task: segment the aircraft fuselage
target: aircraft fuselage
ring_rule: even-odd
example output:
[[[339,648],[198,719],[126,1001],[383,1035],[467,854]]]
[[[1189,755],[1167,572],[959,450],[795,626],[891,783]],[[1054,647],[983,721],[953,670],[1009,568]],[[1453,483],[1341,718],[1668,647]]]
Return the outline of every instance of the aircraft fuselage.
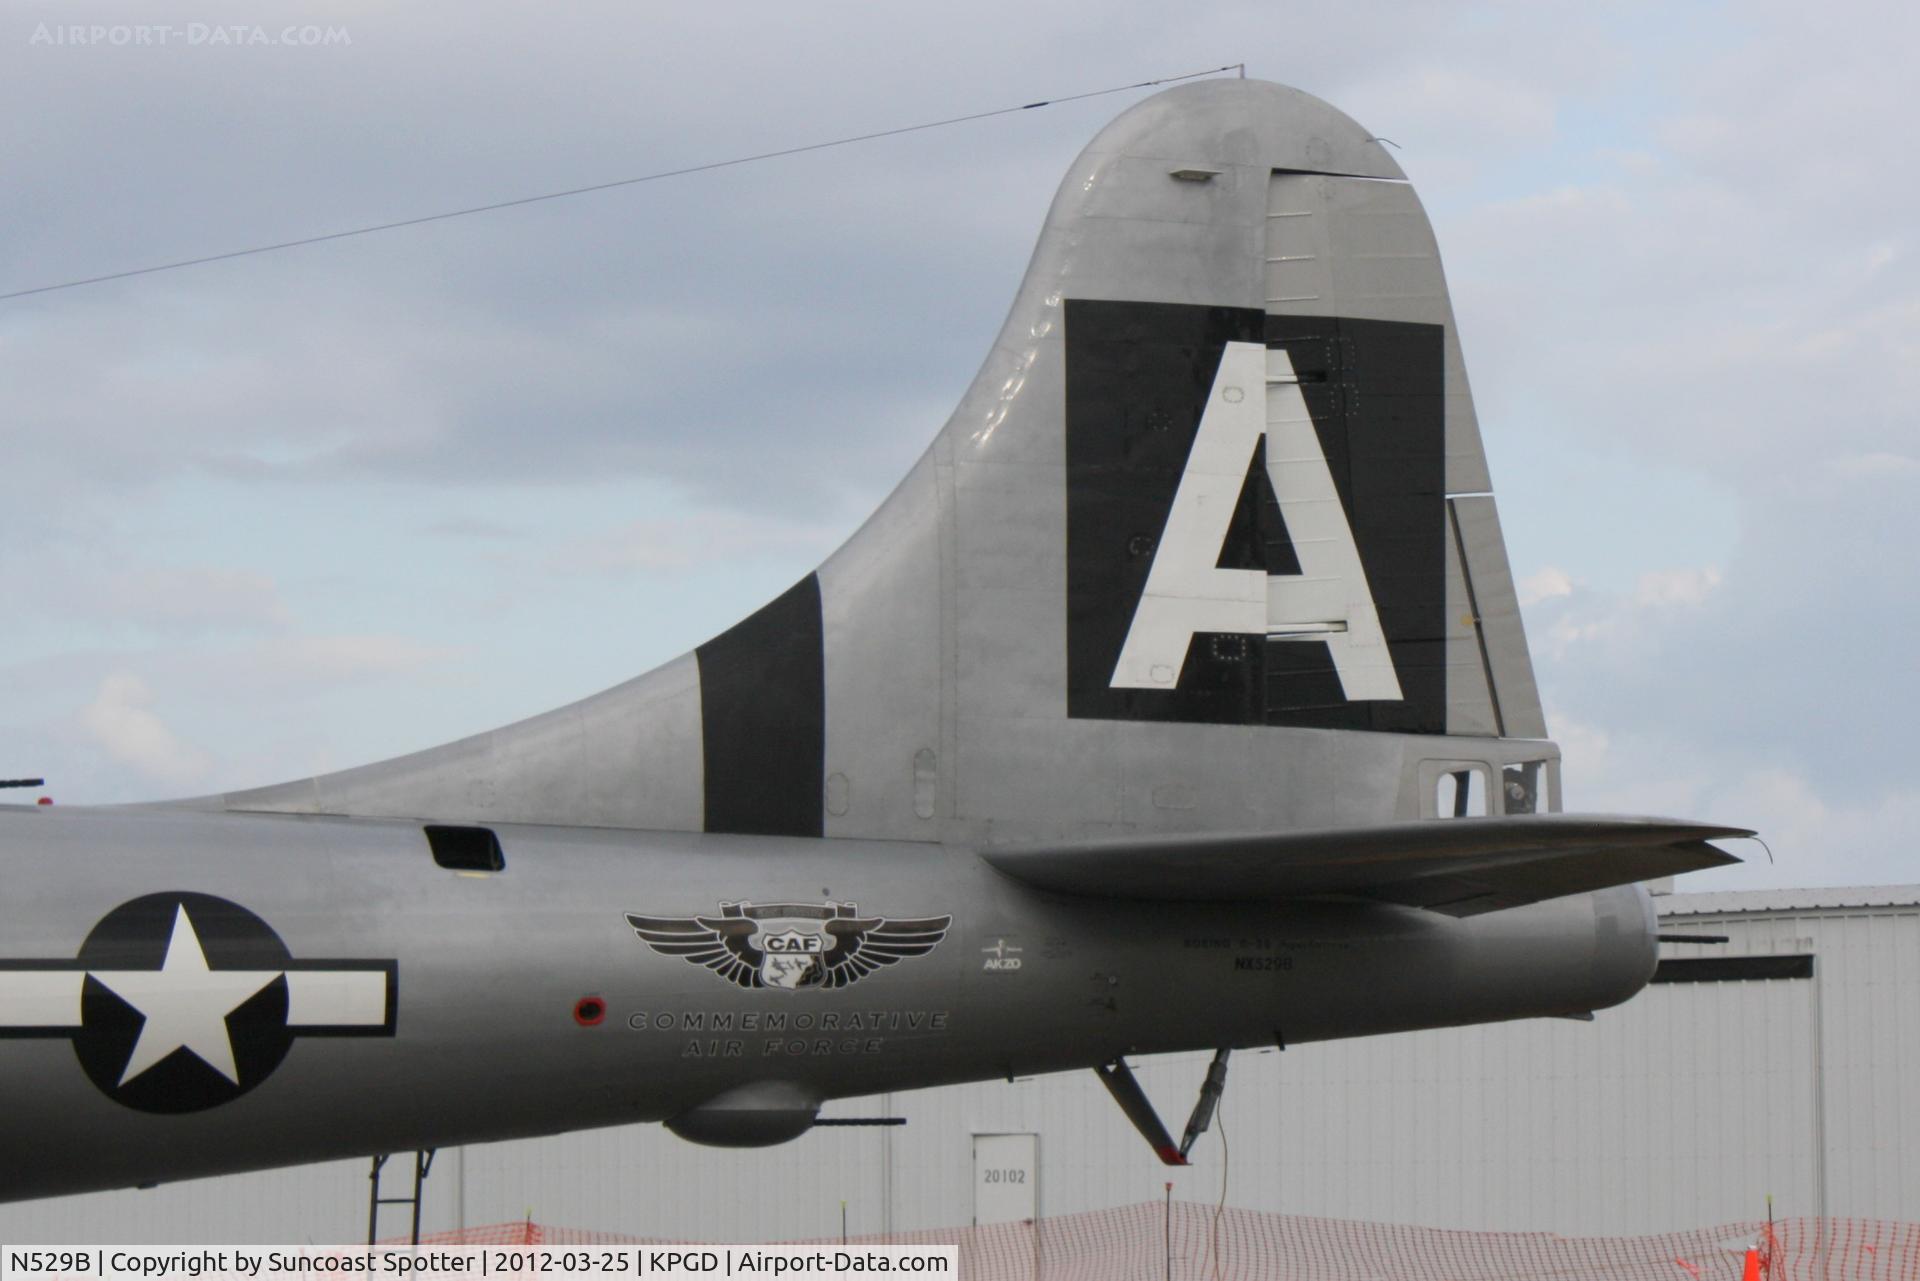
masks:
[[[1093,1066],[1130,1054],[1266,1045],[1594,1010],[1628,998],[1654,969],[1653,917],[1644,891],[1629,886],[1463,919],[1375,902],[1305,901],[1226,904],[1098,900],[1041,893],[997,873],[970,851],[941,845],[501,825],[504,870],[478,874],[439,867],[418,822],[142,809],[3,809],[0,824],[0,1091],[16,1104],[0,1112],[0,1200],[133,1185],[308,1161],[677,1117],[736,1087],[769,1082],[809,1101]]]

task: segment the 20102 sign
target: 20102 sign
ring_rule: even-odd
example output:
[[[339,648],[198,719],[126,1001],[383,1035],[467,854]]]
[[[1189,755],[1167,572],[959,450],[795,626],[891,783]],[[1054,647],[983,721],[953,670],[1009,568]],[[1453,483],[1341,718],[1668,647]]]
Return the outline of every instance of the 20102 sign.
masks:
[[[983,1171],[983,1182],[989,1184],[1024,1184],[1027,1180],[1028,1170],[1017,1168],[998,1169],[990,1168]]]

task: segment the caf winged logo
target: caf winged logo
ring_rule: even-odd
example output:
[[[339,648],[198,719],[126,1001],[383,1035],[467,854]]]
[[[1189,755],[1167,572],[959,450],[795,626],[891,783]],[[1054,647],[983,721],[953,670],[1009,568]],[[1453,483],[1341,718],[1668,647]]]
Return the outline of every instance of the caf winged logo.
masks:
[[[721,903],[718,915],[687,917],[653,917],[629,913],[625,917],[637,936],[662,955],[681,957],[742,988],[785,990],[842,989],[881,968],[928,953],[945,938],[952,916],[900,919],[860,915],[856,903],[794,904]]]

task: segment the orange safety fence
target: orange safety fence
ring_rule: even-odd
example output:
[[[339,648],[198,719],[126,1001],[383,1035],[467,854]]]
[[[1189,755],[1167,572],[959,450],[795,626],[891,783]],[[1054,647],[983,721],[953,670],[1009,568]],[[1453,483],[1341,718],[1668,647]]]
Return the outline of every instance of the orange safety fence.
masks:
[[[1206,1203],[1146,1203],[1009,1224],[850,1237],[849,1244],[956,1244],[965,1281],[1220,1281],[1571,1281],[1575,1278],[1607,1278],[1613,1281],[1741,1281],[1749,1249],[1757,1251],[1765,1281],[1920,1281],[1920,1224],[1845,1218],[1789,1218],[1771,1226],[1760,1220],[1647,1236],[1568,1237],[1553,1234],[1462,1231],[1285,1215],[1235,1208],[1218,1213]],[[528,1245],[687,1244],[684,1238],[643,1236],[550,1226],[527,1220],[432,1234],[422,1243]],[[837,1244],[838,1237],[794,1244]]]

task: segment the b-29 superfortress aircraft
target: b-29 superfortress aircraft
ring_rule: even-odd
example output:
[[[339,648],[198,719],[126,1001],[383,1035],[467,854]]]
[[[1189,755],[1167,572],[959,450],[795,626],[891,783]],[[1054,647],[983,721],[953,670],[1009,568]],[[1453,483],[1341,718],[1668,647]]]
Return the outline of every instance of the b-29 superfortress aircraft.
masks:
[[[845,546],[788,592],[686,656],[589,699],[487,734],[344,773],[164,806],[0,809],[0,1198],[15,1199],[656,1119],[694,1142],[757,1146],[803,1134],[825,1100],[999,1077],[1094,1068],[1165,1161],[1182,1152],[1133,1081],[1125,1057],[1212,1048],[1218,1055],[1185,1139],[1203,1126],[1231,1049],[1593,1011],[1628,999],[1655,969],[1655,917],[1639,881],[1735,861],[1707,842],[1744,831],[1677,820],[1560,814],[1560,757],[1544,723],[1434,234],[1398,164],[1365,129],[1318,99],[1271,83],[1221,79],[1147,98],[1106,127],[1068,169],[1006,323],[960,406],[907,477]]]

